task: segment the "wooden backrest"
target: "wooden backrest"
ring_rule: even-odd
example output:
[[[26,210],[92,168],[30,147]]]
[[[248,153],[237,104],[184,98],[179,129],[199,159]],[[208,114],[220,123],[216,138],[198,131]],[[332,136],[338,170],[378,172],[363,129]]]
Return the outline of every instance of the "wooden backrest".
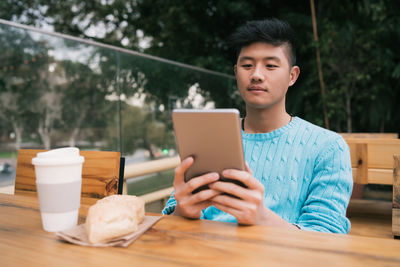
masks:
[[[375,138],[382,139],[380,138],[387,139],[396,139],[398,138],[398,134],[396,133],[338,133],[344,138],[362,138],[375,139]]]
[[[369,183],[378,184],[393,184],[393,154],[400,154],[400,139],[372,138],[345,138],[345,140],[349,146],[353,171],[353,176],[355,183],[365,184]]]
[[[393,190],[392,209],[392,231],[394,236],[400,236],[400,155],[396,154],[392,157],[394,158],[393,175]]]
[[[98,151],[80,151],[80,153],[85,159],[82,171],[82,197],[95,198],[102,198],[109,195],[117,194],[120,184],[120,161],[121,157],[119,152]],[[42,152],[47,150],[20,149],[18,153],[15,187],[15,194],[26,192],[36,192],[35,177],[34,167],[31,162],[38,152]]]

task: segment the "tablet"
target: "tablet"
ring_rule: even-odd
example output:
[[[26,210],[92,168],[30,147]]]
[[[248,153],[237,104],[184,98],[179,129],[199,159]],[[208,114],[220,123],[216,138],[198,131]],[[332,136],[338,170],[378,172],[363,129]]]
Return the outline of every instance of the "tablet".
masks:
[[[187,109],[174,109],[172,115],[173,124],[179,153],[181,161],[190,156],[194,157],[194,164],[185,172],[185,182],[189,181],[192,177],[197,177],[210,172],[215,172],[219,173],[222,181],[228,181],[245,186],[240,182],[235,180],[223,178],[221,174],[224,169],[231,169],[245,170],[245,164],[241,134],[240,123],[240,117],[238,109],[213,109],[209,110]],[[197,188],[193,193],[209,187],[208,186]]]

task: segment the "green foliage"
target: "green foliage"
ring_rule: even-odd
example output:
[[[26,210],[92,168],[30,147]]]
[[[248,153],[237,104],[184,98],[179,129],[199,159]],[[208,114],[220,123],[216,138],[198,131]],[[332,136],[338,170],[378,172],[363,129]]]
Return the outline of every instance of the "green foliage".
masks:
[[[330,112],[330,118],[337,121],[337,129],[352,131],[385,131],[388,125],[389,131],[399,131],[395,123],[399,118],[395,111],[396,94],[400,79],[394,75],[400,59],[394,44],[398,43],[400,35],[399,28],[394,26],[400,24],[398,4],[391,1],[359,1],[355,3],[345,2],[323,2],[320,7],[323,12],[323,17],[319,24],[321,56],[323,60],[323,66],[328,89],[328,108]]]
[[[124,104],[121,115],[122,119],[122,133],[123,137],[122,144],[124,154],[127,155],[133,154],[138,148],[143,148],[150,152],[150,157],[154,158],[156,153],[160,150],[166,148],[168,149],[175,148],[175,140],[172,129],[167,129],[167,126],[164,122],[162,117],[157,119],[154,113],[139,107]],[[118,137],[112,127],[108,127],[108,133],[107,140],[111,140],[111,144],[118,139]]]
[[[391,0],[333,1],[316,1],[316,10],[319,38],[318,45],[313,40],[310,8],[308,2],[283,0],[284,1],[260,0],[245,1],[239,0],[207,0],[203,1],[153,0],[76,1],[33,0],[29,1],[9,0],[0,2],[0,17],[32,25],[52,25],[55,31],[96,40],[106,43],[217,71],[232,75],[232,57],[225,40],[234,29],[247,20],[275,17],[287,20],[295,29],[297,46],[298,61],[301,71],[299,81],[288,91],[287,108],[290,113],[304,118],[319,125],[323,125],[322,106],[314,49],[319,45],[326,89],[328,116],[333,130],[340,131],[400,132],[400,116],[396,109],[399,98],[400,70],[398,47],[400,39],[400,2]],[[167,68],[161,63],[157,66],[143,59],[120,58],[121,71],[119,75],[121,93],[130,96],[140,92],[140,88],[145,88],[148,97],[145,101],[163,104],[169,111],[172,98],[185,98],[193,80],[199,83],[199,90],[206,98],[215,100],[217,107],[235,106],[243,110],[243,104],[235,93],[234,83],[217,77],[210,79],[206,76],[192,77],[193,72],[173,67]],[[111,74],[115,65],[103,63],[102,74]],[[103,34],[94,35],[91,29],[96,26],[104,30]],[[112,62],[113,55],[107,55],[107,59]],[[102,77],[93,76],[91,82]],[[110,86],[116,81],[107,81]],[[28,11],[26,5],[31,7]]]
[[[2,52],[0,55],[0,118],[2,122],[2,134],[8,134],[12,131],[17,134],[17,140],[20,144],[22,138],[21,134],[23,130],[30,131],[35,128],[39,118],[36,110],[35,101],[39,101],[40,96],[44,92],[46,87],[41,80],[41,76],[46,68],[48,59],[44,49],[32,49],[36,42],[21,30],[15,29],[10,30],[0,27],[0,49]],[[33,70],[31,65],[35,65]],[[16,146],[20,146],[17,142]]]

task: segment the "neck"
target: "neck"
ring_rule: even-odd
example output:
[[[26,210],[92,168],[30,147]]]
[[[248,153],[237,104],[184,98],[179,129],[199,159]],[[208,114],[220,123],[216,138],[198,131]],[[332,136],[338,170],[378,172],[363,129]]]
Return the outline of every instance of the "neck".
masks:
[[[266,110],[254,109],[246,106],[246,114],[244,124],[244,131],[247,133],[266,133],[271,132],[279,128],[284,126],[290,122],[292,118],[286,111],[285,109],[281,110]]]

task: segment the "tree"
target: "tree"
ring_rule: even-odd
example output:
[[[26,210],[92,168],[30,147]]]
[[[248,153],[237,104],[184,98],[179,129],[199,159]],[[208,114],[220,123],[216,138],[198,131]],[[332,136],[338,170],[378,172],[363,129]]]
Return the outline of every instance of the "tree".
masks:
[[[396,87],[391,86],[395,84],[399,85],[399,80],[394,74],[400,58],[395,51],[395,47],[390,44],[395,40],[399,40],[400,32],[398,27],[393,26],[400,22],[399,18],[395,14],[397,10],[394,3],[390,1],[381,1],[373,3],[369,1],[362,1],[355,3],[345,2],[338,4],[333,2],[321,4],[320,9],[322,14],[321,25],[321,54],[324,59],[324,66],[328,76],[329,99],[331,114],[337,121],[337,129],[346,129],[349,133],[354,130],[373,131],[383,131],[385,123],[390,122],[389,117],[397,117],[392,112],[394,106],[390,106],[391,99],[395,94]]]
[[[175,141],[172,129],[167,129],[165,122],[156,119],[153,113],[143,108],[141,108],[124,104],[122,112],[122,121],[123,141],[124,154],[131,155],[139,148],[145,149],[150,153],[150,158],[154,159],[156,151],[161,148],[167,148],[167,149],[175,147]],[[117,137],[111,126],[108,129],[108,137],[107,139],[111,141],[111,145]]]
[[[104,68],[102,68],[102,64],[109,64],[96,60],[102,57],[101,51],[94,49],[85,62],[66,60],[59,62],[59,67],[63,69],[65,79],[65,83],[58,89],[63,92],[63,96],[61,104],[62,110],[62,127],[65,132],[69,133],[69,146],[76,146],[76,140],[82,128],[88,128],[93,127],[101,120],[108,119],[106,113],[110,113],[110,102],[106,100],[106,96],[110,93],[108,87],[114,75],[110,76],[103,72]],[[115,64],[115,62],[110,64]]]
[[[36,42],[24,31],[8,27],[0,27],[0,48],[2,52],[0,56],[0,78],[1,82],[0,91],[0,118],[11,126],[15,135],[15,149],[18,150],[21,145],[24,130],[29,130],[33,127],[33,123],[36,119],[35,110],[37,106],[35,101],[40,97],[40,92],[43,85],[41,81],[40,73],[46,65],[46,48],[33,50]]]
[[[323,125],[323,103],[320,93],[315,58],[315,43],[313,39],[310,7],[299,1],[287,0],[282,1],[262,0],[245,1],[237,0],[176,1],[123,0],[107,1],[98,0],[85,2],[70,0],[61,2],[52,0],[29,0],[30,9],[25,9],[22,0],[9,0],[0,3],[0,17],[32,25],[51,25],[55,31],[91,39],[169,59],[231,75],[233,63],[226,39],[237,26],[248,20],[276,17],[287,20],[295,29],[297,38],[298,63],[301,68],[301,75],[294,87],[290,88],[287,99],[287,110],[294,115],[302,117],[319,125]],[[316,17],[318,25],[320,54],[326,88],[327,112],[333,131],[399,131],[400,115],[395,111],[399,96],[400,68],[398,55],[400,2],[390,0],[364,1],[316,2]],[[236,98],[234,83],[228,79],[208,76],[174,67],[178,65],[159,64],[132,56],[128,58],[120,57],[122,70],[119,77],[127,84],[118,83],[120,92],[128,96],[137,93],[146,94],[148,101],[163,104],[170,110],[171,99],[185,98],[190,87],[198,82],[200,93],[216,102],[216,107],[235,106],[243,110],[243,103]],[[93,30],[96,26],[104,30],[94,34]]]
[[[250,2],[237,0],[231,1],[178,1],[174,0],[166,1],[130,1],[126,0],[108,1],[96,1],[84,2],[73,0],[63,2],[48,0],[46,1],[32,1],[31,8],[37,12],[28,12],[21,9],[15,8],[13,20],[36,25],[50,24],[56,31],[82,37],[87,37],[99,41],[135,50],[144,51],[143,46],[138,46],[144,39],[148,41],[146,52],[151,54],[201,67],[224,72],[232,76],[233,70],[227,45],[225,41],[227,37],[238,24],[249,19],[263,18],[267,16],[278,15],[276,11],[286,3],[279,4],[267,0]],[[218,106],[230,106],[233,102],[226,97],[226,93],[223,88],[219,94],[215,91],[219,87],[206,88],[200,84],[203,92],[212,94]],[[92,35],[90,29],[100,24],[104,29],[104,34]],[[162,99],[163,103],[167,104],[164,90],[158,90],[156,96]],[[295,1],[289,1],[293,9],[300,8],[309,11]],[[282,9],[282,14],[287,14],[288,18],[294,14]],[[11,0],[9,4],[18,4],[20,0]],[[233,94],[233,88],[229,89],[228,95]],[[143,31],[145,36],[140,37]],[[183,88],[179,85],[174,88]]]

